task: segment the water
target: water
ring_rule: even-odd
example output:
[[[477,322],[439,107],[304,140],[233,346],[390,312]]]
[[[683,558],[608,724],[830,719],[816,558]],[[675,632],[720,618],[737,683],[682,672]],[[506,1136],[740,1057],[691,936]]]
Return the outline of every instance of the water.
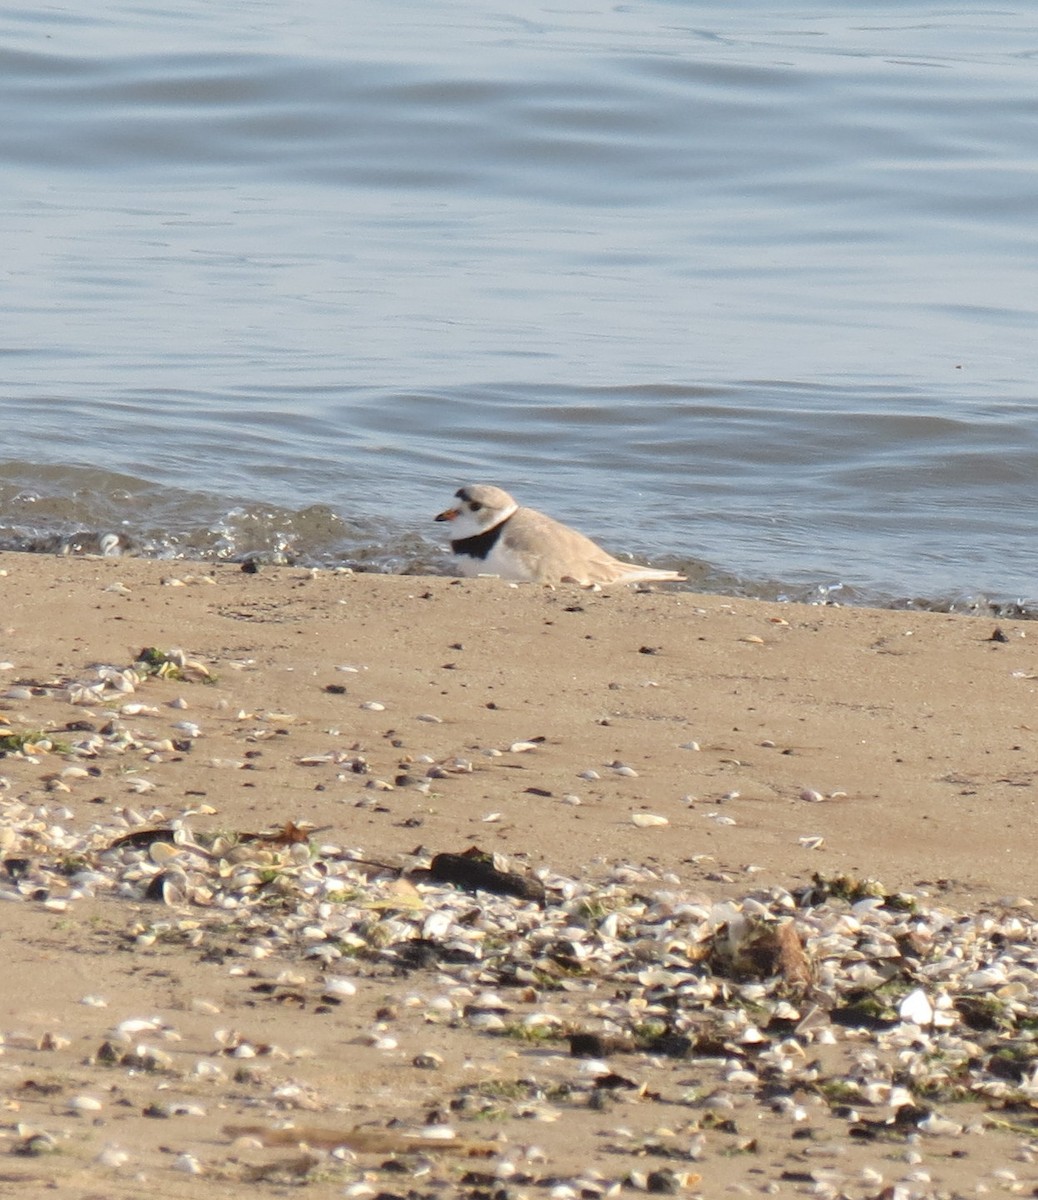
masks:
[[[0,147],[4,320],[0,341],[0,547],[88,549],[113,530],[142,554],[237,558],[256,553],[398,571],[446,569],[432,517],[463,482],[496,482],[602,540],[610,548],[686,569],[697,587],[751,594],[965,606],[984,598],[1008,605],[1036,597],[1033,527],[1038,491],[1038,138],[1038,16],[1025,8],[899,3],[534,3],[504,10],[485,0],[300,0],[290,7],[261,0],[96,5],[75,1],[0,12]]]

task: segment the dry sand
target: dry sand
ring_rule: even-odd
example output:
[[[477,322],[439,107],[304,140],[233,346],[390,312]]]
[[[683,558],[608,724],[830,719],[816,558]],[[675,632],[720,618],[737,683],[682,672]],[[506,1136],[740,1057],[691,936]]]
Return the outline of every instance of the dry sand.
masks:
[[[192,831],[244,833],[308,822],[328,841],[374,862],[407,864],[476,845],[525,872],[542,869],[592,884],[620,863],[648,868],[673,889],[714,900],[809,884],[813,875],[868,877],[957,914],[1027,912],[1035,891],[1036,626],[968,617],[774,604],[677,592],[547,590],[483,580],[377,576],[139,561],[74,560],[0,555],[0,708],[15,736],[86,720],[99,727],[126,701],[159,710],[120,719],[139,739],[174,739],[177,749],[97,758],[84,778],[60,778],[68,733],[52,734],[52,750],[3,757],[4,859],[28,858],[42,870],[55,866],[34,843],[26,813],[79,837],[95,826],[116,836],[126,807],[154,825],[192,810]],[[362,958],[336,969],[358,988],[343,1004],[322,1004],[320,962],[289,952],[253,961],[224,942],[140,936],[161,920],[184,923],[207,913],[105,892],[67,901],[55,890],[3,905],[0,1090],[5,1105],[0,1190],[74,1197],[275,1195],[298,1186],[311,1197],[390,1194],[548,1197],[554,1183],[593,1169],[610,1181],[667,1167],[690,1194],[973,1195],[977,1188],[1035,1192],[1034,1118],[1018,1114],[968,1138],[903,1130],[878,1142],[855,1139],[816,1095],[796,1121],[775,1114],[750,1090],[729,1127],[689,1098],[712,1085],[695,1063],[618,1053],[609,1067],[639,1085],[598,1108],[587,1105],[581,1066],[561,1039],[531,1046],[458,1022],[429,1022],[425,1006],[450,984],[435,969],[398,973]],[[493,1140],[503,1153],[487,1161],[403,1156],[406,1173],[394,1173],[384,1146],[307,1167],[297,1150],[232,1140],[223,1127],[284,1123],[339,1130],[419,1128],[433,1113],[467,1139]],[[97,664],[129,667],[143,647],[180,648],[214,673],[211,685],[154,678],[92,707],[68,703],[65,684],[96,679]],[[150,1072],[97,1058],[121,1021],[159,1018],[145,1039],[172,1057]],[[477,1120],[458,1100],[459,1090],[488,1079],[553,1100],[530,1110],[557,1120],[523,1119],[509,1103]],[[472,772],[446,772],[424,791],[425,757],[437,763],[471,760]],[[495,987],[518,1013],[548,1002],[540,995]],[[985,1122],[983,1105],[943,1109],[954,1123]],[[479,1178],[504,1156],[517,1164],[512,1181]],[[257,1059],[230,1059],[228,1037],[262,1049]],[[261,1181],[245,1179],[248,1165],[285,1168]],[[412,1065],[426,1051],[443,1056],[438,1071]],[[101,1105],[71,1115],[70,1102],[85,1095]],[[634,814],[661,816],[669,823],[638,828]],[[704,1135],[694,1160],[677,1150]]]

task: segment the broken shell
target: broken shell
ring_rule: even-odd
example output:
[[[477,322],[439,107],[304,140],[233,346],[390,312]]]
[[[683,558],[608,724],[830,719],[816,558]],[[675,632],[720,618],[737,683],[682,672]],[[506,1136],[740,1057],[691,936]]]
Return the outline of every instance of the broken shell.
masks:
[[[924,991],[917,988],[908,994],[901,1002],[898,1008],[898,1013],[902,1020],[923,1027],[933,1025],[935,1008]]]
[[[124,1166],[131,1159],[128,1152],[115,1145],[110,1145],[105,1147],[100,1151],[95,1160],[99,1165],[109,1169],[118,1169]]]
[[[346,978],[338,977],[329,977],[323,981],[322,989],[325,994],[337,997],[349,997],[355,995],[357,990],[356,985]]]
[[[417,1054],[412,1060],[412,1065],[419,1069],[432,1070],[439,1070],[443,1065],[445,1060],[443,1056],[433,1051],[428,1051]]]
[[[631,815],[631,823],[640,828],[646,828],[664,826],[669,825],[669,820],[665,816],[643,812],[638,812]]]
[[[172,1169],[191,1175],[200,1175],[204,1172],[201,1164],[196,1157],[186,1152],[178,1154],[172,1164]]]

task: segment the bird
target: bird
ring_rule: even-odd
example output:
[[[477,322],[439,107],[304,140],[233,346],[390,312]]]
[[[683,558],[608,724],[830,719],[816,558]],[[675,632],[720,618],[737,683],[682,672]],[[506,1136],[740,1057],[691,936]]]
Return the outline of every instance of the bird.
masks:
[[[435,517],[436,522],[450,523],[450,547],[460,575],[494,575],[506,580],[547,584],[572,583],[585,587],[655,581],[682,581],[686,578],[679,573],[616,559],[583,534],[534,509],[521,506],[506,490],[488,484],[471,484],[457,489],[454,499],[458,502]]]

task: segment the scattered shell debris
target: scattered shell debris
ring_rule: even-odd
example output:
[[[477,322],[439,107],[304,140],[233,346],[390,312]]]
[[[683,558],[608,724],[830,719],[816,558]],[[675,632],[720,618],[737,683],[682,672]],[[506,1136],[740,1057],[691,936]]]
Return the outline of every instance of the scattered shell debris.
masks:
[[[223,1133],[236,1147],[246,1135],[263,1148],[304,1147],[315,1157],[307,1170],[329,1170],[331,1152],[477,1157],[512,1163],[524,1186],[547,1196],[694,1190],[708,1176],[711,1157],[751,1152],[759,1121],[747,1115],[756,1103],[780,1130],[809,1129],[830,1147],[828,1165],[806,1168],[803,1183],[848,1183],[839,1166],[840,1144],[925,1149],[928,1139],[953,1136],[960,1144],[995,1129],[1011,1132],[1025,1149],[1038,1140],[1038,924],[1023,906],[965,915],[868,880],[819,878],[799,889],[769,888],[719,902],[685,889],[676,875],[620,864],[591,881],[542,870],[526,877],[486,854],[418,856],[407,867],[377,868],[356,849],[313,842],[294,824],[264,837],[206,833],[189,818],[150,813],[148,823],[95,824],[80,835],[48,824],[49,810],[15,801],[2,810],[4,826],[34,838],[33,860],[3,881],[4,899],[40,904],[59,891],[73,903],[104,895],[139,906],[125,937],[128,952],[147,947],[151,936],[177,937],[197,952],[237,949],[228,962],[275,960],[288,964],[266,993],[301,1006],[355,1004],[363,981],[405,978],[416,991],[415,1020],[446,1035],[457,1026],[489,1042],[539,1045],[542,1065],[523,1064],[515,1080],[451,1081],[440,1051],[406,1049],[406,1037],[377,1028],[363,1042],[451,1085],[443,1104],[459,1129],[406,1131],[276,1125],[283,1101],[255,1099],[251,1111],[268,1119],[227,1125]],[[618,1117],[602,1176],[563,1180],[527,1161],[513,1135],[486,1137],[486,1121],[564,1119],[567,1112],[591,1109]],[[172,1055],[153,1044],[180,1036],[162,1017],[119,1020],[98,1052],[116,1070],[177,1073]],[[172,1169],[213,1178],[234,1171],[237,1151],[218,1161],[211,1145],[182,1147]],[[284,1060],[284,1054],[225,1027],[213,1032],[220,1054],[238,1062]],[[624,1111],[659,1105],[656,1134],[623,1133]],[[74,1093],[63,1111],[81,1118],[105,1112],[99,1095]],[[454,1178],[458,1196],[476,1196],[465,1175]],[[528,879],[532,893],[499,884]],[[343,1162],[344,1180],[357,1178],[354,1164]]]
[[[891,893],[874,880],[817,875],[798,888],[766,887],[718,901],[665,870],[621,862],[576,878],[547,869],[524,870],[479,849],[419,848],[402,862],[382,863],[376,850],[338,844],[301,818],[261,832],[222,828],[212,809],[112,805],[81,824],[49,782],[83,788],[92,764],[113,756],[132,766],[127,788],[149,795],[128,754],[168,753],[175,740],[139,734],[121,723],[128,715],[153,721],[160,708],[125,711],[152,676],[205,686],[216,677],[182,651],[145,651],[130,667],[97,666],[87,679],[15,684],[4,695],[14,702],[42,698],[123,713],[103,728],[0,733],[4,754],[40,769],[39,788],[0,799],[0,899],[69,915],[99,899],[126,908],[118,946],[129,961],[171,944],[209,963],[213,999],[185,997],[181,1016],[210,1024],[210,1044],[185,1056],[176,1022],[163,1015],[127,1015],[116,997],[82,996],[99,1032],[91,1060],[108,1071],[106,1088],[72,1079],[47,1098],[40,1126],[11,1124],[5,1138],[15,1154],[51,1154],[68,1138],[95,1137],[93,1160],[112,1172],[141,1163],[110,1140],[121,1078],[155,1079],[154,1115],[201,1122],[195,1133],[181,1132],[164,1168],[205,1180],[303,1182],[332,1173],[343,1195],[588,1200],[628,1193],[712,1195],[711,1164],[752,1156],[764,1136],[783,1139],[798,1152],[781,1178],[758,1181],[757,1190],[838,1198],[953,1196],[936,1178],[950,1151],[968,1155],[973,1138],[1005,1136],[1007,1164],[983,1186],[992,1191],[1033,1193],[1038,1174],[1038,920],[1025,897],[964,914],[925,894]],[[393,1128],[359,1128],[305,1082],[306,1047],[281,1048],[247,1032],[248,1014],[265,1001],[292,1007],[303,1042],[307,1022],[363,1007],[392,988],[396,996],[342,1052],[376,1052],[439,1092],[436,1104],[415,1104]],[[579,1115],[601,1120],[595,1164],[560,1175],[531,1131]],[[16,1068],[19,1054],[70,1054],[70,1039],[57,1029],[32,1038],[3,1028],[5,1065]],[[206,1105],[165,1095],[174,1086],[215,1087],[232,1077],[237,1084],[214,1126]],[[365,756],[354,750],[298,755],[298,767],[338,766],[349,777],[368,773]],[[469,759],[420,762],[438,778],[474,770]],[[663,815],[635,811],[630,823],[645,830],[668,824]],[[203,735],[199,724],[177,721],[173,732],[190,743]],[[465,1037],[466,1069],[452,1068],[451,1040]],[[508,753],[525,754],[544,744],[542,738],[510,743]],[[863,1146],[876,1152],[865,1167],[853,1155]],[[404,1162],[412,1187],[392,1184]],[[257,1163],[248,1156],[273,1151],[287,1155]],[[638,777],[634,769],[613,761],[606,769]],[[708,820],[733,825],[732,817],[710,810]],[[398,1108],[408,1110],[409,1085],[402,1084]],[[252,715],[290,725],[288,714]]]

